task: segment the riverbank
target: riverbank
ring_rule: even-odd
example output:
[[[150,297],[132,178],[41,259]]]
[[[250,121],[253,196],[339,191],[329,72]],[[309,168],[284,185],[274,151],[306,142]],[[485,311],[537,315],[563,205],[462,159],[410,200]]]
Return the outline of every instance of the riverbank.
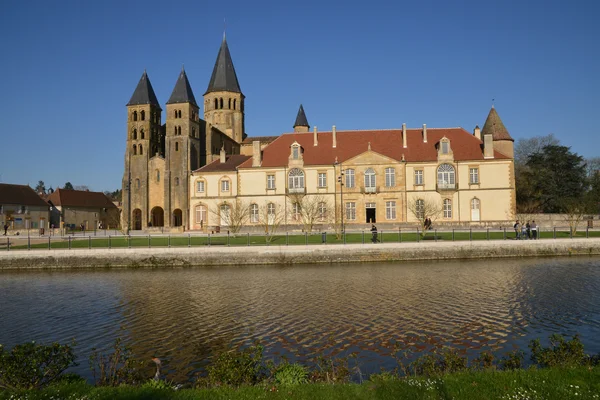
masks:
[[[341,263],[466,259],[486,259],[490,258],[591,255],[600,255],[600,238],[588,238],[586,239],[548,239],[533,241],[519,241],[515,240],[495,241],[460,242],[426,240],[422,242],[362,244],[267,246],[230,247],[224,246],[180,247],[63,249],[57,250],[13,250],[0,253],[0,270],[30,269],[127,268],[184,267],[199,266],[221,266]]]
[[[489,371],[454,373],[435,378],[399,378],[375,379],[359,384],[326,384],[320,383],[285,386],[266,385],[236,388],[225,387],[210,389],[181,389],[177,391],[154,388],[150,384],[143,387],[122,386],[118,387],[95,387],[81,382],[60,384],[38,391],[10,392],[0,392],[0,399],[6,400],[26,399],[30,400],[45,399],[108,399],[245,399],[345,399],[451,399],[459,400],[488,399],[544,399],[548,400],[585,399],[600,399],[600,367],[577,367],[575,368],[556,368],[507,371]]]

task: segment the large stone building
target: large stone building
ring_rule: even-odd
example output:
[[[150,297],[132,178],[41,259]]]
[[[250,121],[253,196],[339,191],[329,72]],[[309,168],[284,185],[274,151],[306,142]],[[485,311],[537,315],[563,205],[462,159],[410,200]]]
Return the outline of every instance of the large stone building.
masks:
[[[167,106],[166,124],[161,124],[161,109],[145,72],[128,105],[128,134],[123,185],[124,218],[129,218],[131,229],[163,226],[205,231],[236,224],[234,215],[242,211],[247,218],[244,225],[267,228],[270,223],[310,228],[314,225],[339,225],[342,221],[348,228],[366,223],[411,224],[430,216],[442,224],[498,223],[513,219],[515,212],[515,195],[513,141],[493,106],[482,129],[477,126],[471,134],[462,128],[411,128],[351,131],[333,129],[319,132],[316,126],[311,132],[304,109],[300,106],[292,132],[276,136],[246,137],[244,130],[244,101],[225,38],[221,47],[204,99],[204,120],[199,118],[199,109],[184,71],[180,75]],[[128,187],[132,196],[128,202]]]
[[[48,228],[49,214],[49,206],[29,185],[17,185],[0,183],[0,228],[7,224],[11,230],[35,229],[39,228],[41,229]]]

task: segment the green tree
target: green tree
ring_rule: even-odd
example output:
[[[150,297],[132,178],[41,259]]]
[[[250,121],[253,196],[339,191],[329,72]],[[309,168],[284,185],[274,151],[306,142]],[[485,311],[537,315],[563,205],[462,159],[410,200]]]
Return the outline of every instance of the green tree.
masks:
[[[74,190],[74,188],[72,184],[70,183],[72,182],[66,182],[64,186],[63,185],[63,189],[72,190]]]
[[[569,147],[557,145],[546,145],[539,151],[528,156],[526,167],[520,174],[517,191],[521,191],[521,195],[518,194],[518,200],[525,201],[535,205],[538,211],[549,213],[556,213],[565,212],[569,204],[585,201],[584,197],[587,191],[586,163],[583,158],[576,153],[571,152]]]

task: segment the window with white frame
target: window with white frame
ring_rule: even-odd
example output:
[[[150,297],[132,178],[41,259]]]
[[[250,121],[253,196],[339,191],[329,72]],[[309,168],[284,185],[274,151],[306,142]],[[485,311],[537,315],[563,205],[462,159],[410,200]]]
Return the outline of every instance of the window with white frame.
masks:
[[[301,148],[297,145],[293,145],[292,148],[292,158],[295,160],[299,159],[300,149]]]
[[[196,184],[196,190],[198,193],[202,193],[205,192],[205,182],[203,181],[197,181]]]
[[[346,205],[346,219],[349,220],[355,220],[356,218],[356,203],[354,202],[347,202]]]
[[[443,214],[444,218],[452,218],[452,201],[449,199],[444,199],[443,204]]]
[[[471,168],[469,169],[470,183],[473,184],[478,184],[479,182],[479,168]]]
[[[423,199],[417,199],[415,205],[416,210],[417,218],[422,220],[423,219],[425,218],[425,204]]]
[[[325,188],[327,185],[326,173],[318,173],[318,187],[321,188]]]
[[[275,175],[267,175],[267,189],[275,189]]]
[[[258,205],[253,203],[250,207],[250,221],[253,223],[258,223],[259,221],[259,209]]]
[[[386,201],[386,219],[391,220],[395,220],[396,218],[396,202],[394,201]]]
[[[327,217],[327,206],[325,202],[319,202],[318,207],[318,213],[319,219],[320,221],[324,221]]]
[[[443,141],[442,140],[441,145],[442,154],[448,154],[449,152],[449,142],[447,141]]]
[[[289,171],[288,177],[288,186],[291,192],[296,191],[304,191],[304,172],[298,168],[294,168]]]
[[[207,221],[207,209],[205,205],[197,205],[195,209],[196,222],[197,224],[206,225]]]
[[[220,213],[221,225],[226,226],[228,226],[230,221],[230,206],[227,204],[222,204],[220,207]]]
[[[230,188],[230,184],[229,180],[225,179],[221,181],[221,191],[224,192],[228,192]]]
[[[293,203],[292,212],[292,218],[297,221],[300,220],[301,216],[301,206],[299,202],[295,202]]]
[[[395,185],[395,169],[393,168],[386,168],[385,171],[385,186],[388,187],[394,187]]]
[[[364,179],[365,190],[368,191],[372,191],[375,189],[376,185],[376,177],[375,172],[372,168],[368,168],[365,172]]]
[[[346,169],[345,172],[345,186],[348,188],[354,188],[355,186],[355,173],[354,169]]]
[[[437,173],[438,183],[438,187],[442,189],[454,189],[455,185],[455,170],[453,166],[449,164],[443,164],[438,167]]]
[[[275,211],[276,213],[275,204],[273,203],[269,203],[267,206],[267,212],[268,224],[270,224],[270,225],[275,223]]]
[[[422,170],[415,170],[414,173],[415,181],[415,185],[423,185],[424,179],[423,180],[424,176],[423,173],[425,172]]]

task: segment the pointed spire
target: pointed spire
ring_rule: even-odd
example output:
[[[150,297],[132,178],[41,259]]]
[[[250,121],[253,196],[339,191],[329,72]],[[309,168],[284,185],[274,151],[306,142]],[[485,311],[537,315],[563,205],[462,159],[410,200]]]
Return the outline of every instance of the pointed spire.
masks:
[[[238,81],[225,36],[224,35],[223,39],[212,74],[206,93],[218,91],[225,91],[241,93]]]
[[[296,120],[293,127],[295,128],[301,126],[307,127],[308,128],[310,127],[302,105],[301,103]]]
[[[151,104],[160,107],[159,103],[156,96],[146,72],[145,70],[130,100],[127,104],[127,106],[136,105],[147,104]]]
[[[183,66],[175,86],[167,104],[182,103],[190,103],[198,107],[198,106]]]
[[[504,140],[515,141],[510,135],[499,116],[493,104],[482,130],[481,131],[481,135],[482,139],[486,134],[492,134],[493,140],[496,141],[500,140]]]

